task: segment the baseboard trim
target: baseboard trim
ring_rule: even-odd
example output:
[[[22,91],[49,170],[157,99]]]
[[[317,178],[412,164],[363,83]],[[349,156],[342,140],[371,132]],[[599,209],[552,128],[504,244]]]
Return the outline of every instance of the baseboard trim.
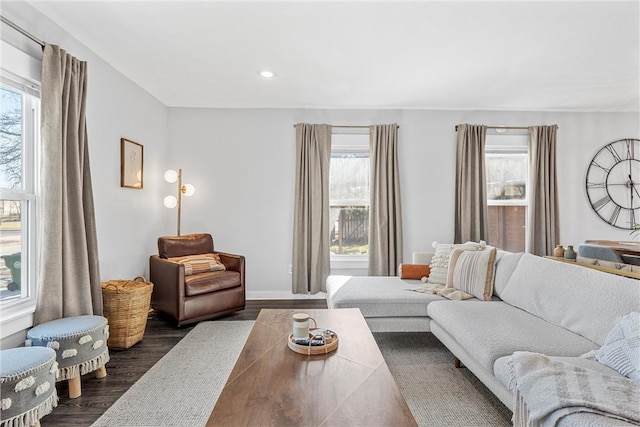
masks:
[[[282,291],[246,291],[246,300],[291,300],[318,299],[326,299],[326,293],[322,292],[315,294],[294,294],[290,292]]]

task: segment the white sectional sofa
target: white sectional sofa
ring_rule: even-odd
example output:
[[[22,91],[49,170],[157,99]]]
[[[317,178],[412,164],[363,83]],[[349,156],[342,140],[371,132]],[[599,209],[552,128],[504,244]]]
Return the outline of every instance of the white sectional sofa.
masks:
[[[612,328],[628,313],[640,311],[640,281],[579,266],[522,253],[517,254],[499,251],[496,259],[494,281],[494,299],[490,301],[477,300],[453,301],[439,297],[407,291],[416,282],[403,281],[398,278],[342,278],[330,277],[328,281],[328,306],[336,308],[350,306],[359,307],[374,331],[401,330],[405,326],[407,331],[430,331],[509,408],[514,410],[513,370],[510,363],[514,352],[540,353],[549,356],[551,360],[569,362],[576,366],[611,375],[621,375],[592,358],[579,357],[587,353],[600,349]],[[563,425],[603,425],[603,418],[599,415],[583,412],[563,419]],[[607,419],[604,425],[628,425],[624,421]]]

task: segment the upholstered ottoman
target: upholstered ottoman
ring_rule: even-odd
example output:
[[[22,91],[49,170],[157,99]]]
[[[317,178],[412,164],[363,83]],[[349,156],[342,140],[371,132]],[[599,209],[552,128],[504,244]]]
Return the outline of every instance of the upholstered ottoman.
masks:
[[[21,347],[0,351],[0,427],[15,427],[39,425],[39,419],[51,412],[53,408],[57,406],[58,398],[55,386],[57,370],[56,353],[51,348],[33,347]]]
[[[106,377],[106,370],[103,366],[110,360],[107,346],[108,330],[108,324],[107,319],[101,316],[85,315],[59,319],[41,324],[28,331],[26,345],[49,347],[56,351],[58,366],[57,381],[68,380],[69,386],[69,398],[75,398],[81,395],[80,376],[95,371],[98,378]]]

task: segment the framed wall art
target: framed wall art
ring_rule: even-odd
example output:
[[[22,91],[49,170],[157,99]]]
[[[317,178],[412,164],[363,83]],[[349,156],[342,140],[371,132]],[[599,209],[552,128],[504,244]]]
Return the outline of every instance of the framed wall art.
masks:
[[[143,189],[143,145],[121,137],[121,187],[139,189]]]

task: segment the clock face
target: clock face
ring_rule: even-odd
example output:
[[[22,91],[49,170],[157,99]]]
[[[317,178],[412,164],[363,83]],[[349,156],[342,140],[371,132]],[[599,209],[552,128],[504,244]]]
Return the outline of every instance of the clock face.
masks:
[[[632,230],[640,227],[640,139],[621,139],[608,144],[598,151],[589,165],[586,178],[586,190],[589,201],[596,214],[606,222],[617,228]]]

